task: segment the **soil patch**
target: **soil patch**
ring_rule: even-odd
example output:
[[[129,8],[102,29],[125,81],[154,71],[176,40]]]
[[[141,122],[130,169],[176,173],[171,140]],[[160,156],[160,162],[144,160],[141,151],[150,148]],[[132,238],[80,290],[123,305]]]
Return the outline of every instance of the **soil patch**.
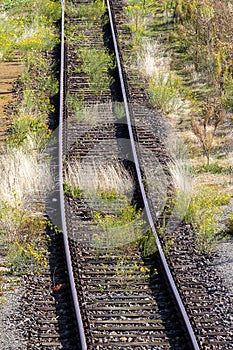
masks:
[[[23,69],[23,64],[20,62],[1,62],[0,65],[0,143],[5,140],[10,123],[10,118],[7,112],[6,108],[12,101],[14,97],[14,93],[13,84],[19,77],[22,73]]]

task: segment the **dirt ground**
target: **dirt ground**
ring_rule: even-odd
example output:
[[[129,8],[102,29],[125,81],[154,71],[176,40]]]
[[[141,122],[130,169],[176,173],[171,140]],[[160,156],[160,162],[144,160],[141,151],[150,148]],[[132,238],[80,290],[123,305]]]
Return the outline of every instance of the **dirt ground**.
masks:
[[[23,69],[23,67],[22,63],[18,62],[0,62],[0,145],[2,144],[1,143],[6,137],[7,130],[10,124],[10,119],[5,110],[8,104],[12,101],[13,97],[13,84],[18,78],[21,74]]]

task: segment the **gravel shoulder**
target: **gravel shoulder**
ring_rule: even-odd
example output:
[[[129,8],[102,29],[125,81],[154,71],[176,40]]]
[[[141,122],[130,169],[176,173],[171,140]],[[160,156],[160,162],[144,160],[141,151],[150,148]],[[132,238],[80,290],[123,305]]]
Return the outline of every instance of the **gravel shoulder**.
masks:
[[[223,282],[232,297],[233,297],[233,237],[230,237],[230,238],[223,242],[218,245],[215,250],[216,256],[213,263],[218,272],[223,280]]]
[[[23,293],[23,287],[19,286],[14,291],[6,292],[5,295],[6,300],[0,306],[0,350],[26,350],[27,348],[22,335],[19,331],[19,320],[23,320],[22,314],[20,311],[21,297]]]

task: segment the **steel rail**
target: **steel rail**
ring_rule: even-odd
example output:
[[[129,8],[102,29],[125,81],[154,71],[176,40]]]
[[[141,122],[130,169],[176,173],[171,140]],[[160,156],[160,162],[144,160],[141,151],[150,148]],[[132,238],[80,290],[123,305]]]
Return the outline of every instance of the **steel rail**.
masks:
[[[73,270],[71,260],[71,256],[69,248],[68,235],[66,222],[65,207],[64,199],[63,180],[63,126],[64,104],[64,64],[65,56],[64,33],[64,27],[65,5],[65,0],[61,0],[62,13],[61,24],[61,45],[60,68],[60,95],[59,118],[59,156],[58,154],[59,162],[59,187],[61,224],[62,228],[66,259],[72,295],[77,323],[78,325],[79,337],[81,344],[81,350],[86,350],[87,346],[83,324],[80,309],[77,293],[76,287],[75,286]]]
[[[124,104],[128,127],[134,161],[138,179],[139,184],[145,208],[146,215],[151,229],[154,235],[158,249],[159,254],[163,264],[166,274],[182,316],[186,327],[194,350],[200,350],[198,343],[186,311],[173,278],[162,248],[154,223],[143,183],[142,176],[139,164],[133,133],[131,122],[130,112],[129,108],[122,67],[119,53],[117,40],[115,32],[115,28],[113,19],[112,12],[109,0],[106,0],[113,40],[115,51],[116,58],[120,80],[121,87],[122,91]]]

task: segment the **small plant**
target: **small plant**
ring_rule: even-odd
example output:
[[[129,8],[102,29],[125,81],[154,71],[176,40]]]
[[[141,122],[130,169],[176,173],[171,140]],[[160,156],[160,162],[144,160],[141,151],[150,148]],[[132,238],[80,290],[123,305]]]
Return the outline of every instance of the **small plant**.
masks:
[[[38,271],[38,268],[42,268],[47,266],[47,260],[46,258],[43,250],[38,250],[38,248],[35,250],[32,245],[28,244],[25,247],[17,242],[15,242],[15,244],[10,247],[8,254],[8,259],[12,273],[19,275],[25,274],[29,269],[29,267],[31,272],[32,268],[34,271]]]
[[[43,120],[39,118],[35,118],[29,115],[22,115],[20,116],[15,116],[11,119],[13,119],[13,124],[11,128],[11,133],[7,140],[7,144],[12,147],[17,147],[22,146],[23,149],[27,150],[36,150],[40,151],[45,147],[50,137],[51,132],[46,124]]]
[[[114,190],[107,192],[101,191],[96,194],[105,200],[110,201],[110,202],[113,201],[117,200],[119,198],[119,194]]]
[[[170,113],[176,111],[181,107],[182,103],[181,98],[180,100],[179,90],[181,86],[180,78],[170,73],[161,72],[156,78],[151,78],[149,85],[149,96],[152,106],[157,108],[161,110],[166,113]]]
[[[218,242],[220,238],[218,234],[219,232],[219,217],[222,212],[221,206],[228,204],[231,198],[229,194],[224,193],[220,193],[217,189],[215,189],[210,186],[205,186],[198,191],[193,197],[191,201],[185,216],[185,222],[193,224],[195,231],[195,239],[198,250],[210,253]]]
[[[68,109],[72,111],[75,115],[79,115],[79,113],[83,108],[84,110],[84,104],[83,100],[78,99],[76,96],[68,93],[66,96],[66,105]]]
[[[157,252],[157,248],[154,235],[153,234],[150,229],[144,235],[139,238],[138,242],[139,248],[143,257],[145,258],[150,256],[156,253]]]
[[[156,6],[154,1],[150,0],[130,0],[128,1],[128,5],[125,10],[125,11],[129,19],[129,21],[128,25],[131,30],[132,33],[141,34],[141,36],[144,32],[147,26],[147,17],[152,15],[155,10],[156,12]]]
[[[227,233],[229,233],[231,236],[233,233],[233,213],[232,213],[228,215],[226,223],[226,227]]]
[[[226,169],[222,166],[221,166],[217,163],[213,163],[208,165],[206,164],[202,164],[196,167],[195,169],[195,173],[204,173],[206,172],[214,174],[220,174],[226,172],[227,172],[231,169]]]
[[[71,196],[75,198],[80,198],[82,196],[82,192],[79,187],[72,186],[66,182],[64,182],[64,193],[69,196]]]
[[[210,162],[210,156],[211,150],[213,146],[214,137],[216,133],[218,127],[223,120],[226,116],[226,112],[225,108],[223,108],[221,104],[219,104],[217,100],[208,100],[203,103],[202,114],[201,120],[199,123],[195,117],[192,117],[191,124],[193,132],[198,139],[200,143],[205,156],[207,160],[207,167]]]
[[[108,71],[109,69],[113,69],[114,67],[113,61],[112,57],[108,55],[108,53],[103,50],[92,48],[83,48],[77,52],[82,62],[82,66],[81,68],[86,75],[87,75],[87,79],[91,86],[91,88],[96,94],[100,94],[104,92],[113,83],[113,79],[109,76]]]
[[[128,247],[130,245],[134,244],[140,235],[143,226],[143,222],[140,218],[141,212],[136,210],[132,205],[126,205],[126,206],[117,211],[115,215],[106,214],[99,212],[93,213],[93,220],[96,226],[99,231],[99,233],[92,235],[92,241],[94,246],[98,252],[100,252],[105,249],[110,250],[110,251],[119,247],[123,249]]]
[[[169,253],[169,251],[174,244],[175,238],[171,238],[171,239],[166,240],[164,247],[164,253],[166,257]]]

